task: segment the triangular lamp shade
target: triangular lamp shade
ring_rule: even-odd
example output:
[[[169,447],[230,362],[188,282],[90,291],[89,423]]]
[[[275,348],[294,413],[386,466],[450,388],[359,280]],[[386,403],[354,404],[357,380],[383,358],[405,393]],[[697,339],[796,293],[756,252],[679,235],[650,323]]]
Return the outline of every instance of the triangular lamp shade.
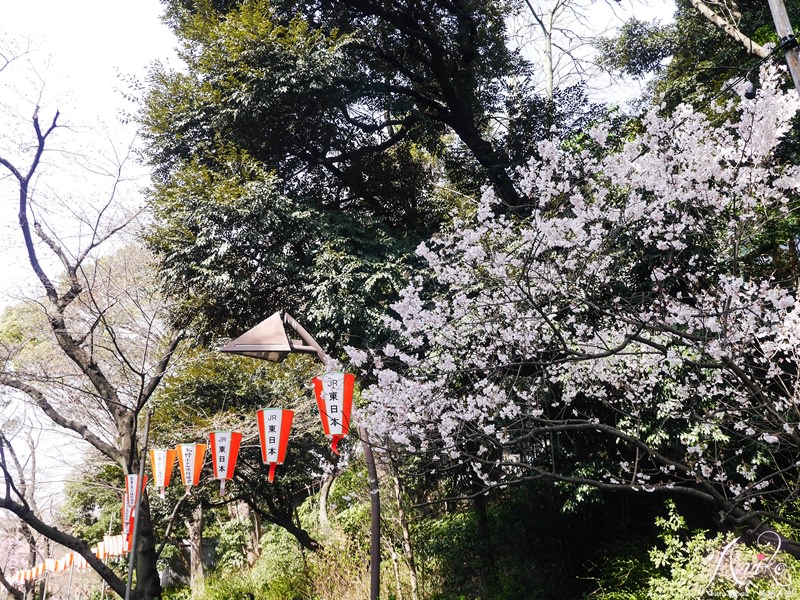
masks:
[[[286,358],[292,350],[292,346],[284,328],[282,318],[278,312],[271,316],[229,343],[220,350],[224,352],[228,352],[275,362],[279,362]]]

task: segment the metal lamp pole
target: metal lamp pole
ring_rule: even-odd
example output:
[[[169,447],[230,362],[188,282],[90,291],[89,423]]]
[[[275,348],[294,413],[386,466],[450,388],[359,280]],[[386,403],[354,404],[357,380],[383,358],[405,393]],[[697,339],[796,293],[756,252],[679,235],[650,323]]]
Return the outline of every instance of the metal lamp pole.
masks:
[[[798,42],[793,32],[786,8],[783,0],[768,0],[768,4],[776,27],[776,31],[781,39],[781,44],[784,48],[786,62],[799,95],[800,93],[800,55],[798,52]]]
[[[138,546],[139,515],[141,503],[141,499],[143,495],[143,482],[149,433],[150,420],[152,412],[148,411],[146,418],[145,424],[143,446],[140,457],[140,465],[138,479],[136,483],[137,490],[136,491],[135,509],[129,560],[129,566],[125,597],[125,600],[131,600],[133,574]]]
[[[333,361],[310,334],[292,317],[284,312],[283,319],[280,313],[276,313],[222,348],[221,351],[279,363],[291,353],[299,353],[314,354],[327,367],[336,365]],[[359,425],[358,430],[365,458],[369,481],[371,512],[370,581],[370,600],[378,600],[380,588],[380,501],[377,471],[367,429]],[[288,325],[301,339],[292,341],[287,335],[284,324]]]

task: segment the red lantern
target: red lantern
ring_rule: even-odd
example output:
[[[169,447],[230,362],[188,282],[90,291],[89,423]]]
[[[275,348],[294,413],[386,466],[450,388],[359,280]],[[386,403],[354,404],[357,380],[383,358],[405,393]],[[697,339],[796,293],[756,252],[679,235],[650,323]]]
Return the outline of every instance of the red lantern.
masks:
[[[174,467],[177,452],[173,449],[150,449],[150,457],[151,467],[154,483],[157,488],[161,498],[165,498],[165,488],[168,487]]]
[[[234,431],[218,431],[210,433],[210,444],[212,452],[212,462],[214,470],[214,477],[220,480],[220,495],[224,495],[225,491],[225,481],[232,479],[237,459],[242,437],[242,433]]]
[[[80,570],[84,570],[88,568],[88,562],[83,556],[79,555],[77,555],[74,560],[74,565]]]
[[[312,381],[314,385],[317,402],[324,432],[331,441],[331,446],[334,453],[338,454],[338,442],[348,434],[355,377],[348,373],[336,372],[324,374],[320,377],[314,377]]]
[[[294,413],[290,409],[270,408],[257,411],[258,424],[262,457],[262,462],[270,465],[268,480],[273,483],[276,466],[283,463]]]
[[[192,485],[197,485],[199,482],[206,451],[206,444],[181,444],[176,447],[182,481],[186,488],[186,493],[190,492]]]

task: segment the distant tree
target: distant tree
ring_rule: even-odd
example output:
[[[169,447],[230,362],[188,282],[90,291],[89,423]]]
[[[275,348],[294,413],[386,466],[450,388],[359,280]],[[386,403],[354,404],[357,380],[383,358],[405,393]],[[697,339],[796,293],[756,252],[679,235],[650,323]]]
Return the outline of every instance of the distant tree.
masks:
[[[45,518],[39,507],[37,497],[39,493],[37,486],[39,475],[37,468],[37,441],[33,433],[34,427],[24,418],[19,418],[20,411],[16,410],[17,418],[10,418],[4,423],[0,432],[0,471],[10,473],[11,477],[5,481],[14,483],[20,497],[25,500],[38,519]],[[6,565],[0,568],[0,582],[14,598],[20,600],[27,595],[33,593],[36,582],[25,582],[23,590],[11,585],[9,580],[16,571],[32,568],[49,556],[47,540],[38,534],[24,521],[20,520],[15,523],[8,536],[9,541],[16,552],[17,556],[7,555]],[[14,446],[23,446],[22,458]],[[9,565],[14,565],[15,571],[9,570]]]
[[[748,76],[755,82],[759,69],[752,70],[756,64],[770,55],[770,43],[775,44],[779,42],[770,10],[766,2],[755,2],[751,0],[707,2],[700,0],[677,0],[674,22],[666,24],[632,19],[621,28],[618,34],[598,43],[602,62],[609,67],[636,78],[654,73],[653,90],[657,98],[671,108],[686,101],[696,106],[705,105],[730,80]],[[800,17],[795,4],[789,3],[788,8],[794,20]],[[773,54],[773,61],[783,63],[783,53]]]

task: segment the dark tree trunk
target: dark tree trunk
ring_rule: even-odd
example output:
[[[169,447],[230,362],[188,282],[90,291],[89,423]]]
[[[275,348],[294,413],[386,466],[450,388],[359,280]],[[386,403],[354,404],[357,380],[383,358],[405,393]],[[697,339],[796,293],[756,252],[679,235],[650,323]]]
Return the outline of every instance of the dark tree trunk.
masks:
[[[481,578],[484,588],[487,592],[495,588],[497,581],[497,567],[490,532],[487,508],[485,495],[481,494],[477,494],[473,500],[473,509],[476,519],[476,549],[481,569]]]
[[[320,489],[319,500],[319,520],[320,526],[323,532],[327,532],[330,528],[330,524],[328,512],[328,499],[332,485],[336,477],[336,473],[330,473],[325,478]]]
[[[149,509],[149,503],[145,494],[142,499],[140,510],[139,549],[136,565],[136,579],[135,597],[139,600],[152,600],[160,597],[162,590],[157,569],[157,558],[156,541]]]
[[[186,524],[189,536],[190,566],[190,585],[193,597],[197,597],[201,593],[204,586],[204,580],[205,574],[204,570],[203,543],[203,512],[202,503],[198,503],[192,514],[190,519],[187,519]]]

